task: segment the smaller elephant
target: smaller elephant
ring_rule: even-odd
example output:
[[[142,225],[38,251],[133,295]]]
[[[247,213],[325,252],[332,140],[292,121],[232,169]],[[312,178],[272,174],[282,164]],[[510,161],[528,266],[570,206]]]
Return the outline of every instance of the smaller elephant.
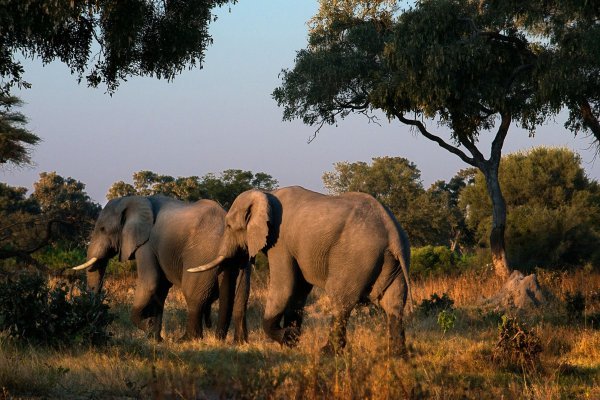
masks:
[[[135,325],[157,340],[161,340],[162,319],[165,301],[171,287],[175,285],[181,288],[188,307],[186,331],[183,339],[201,338],[203,334],[202,317],[210,327],[210,309],[213,302],[219,298],[219,315],[216,336],[224,340],[233,314],[235,331],[234,338],[235,342],[247,341],[246,310],[250,286],[250,266],[247,258],[233,258],[221,264],[221,269],[198,274],[186,272],[189,267],[215,259],[225,228],[225,210],[214,201],[204,200],[188,203],[162,196],[130,196],[110,200],[101,212],[95,225],[87,251],[87,262],[73,269],[87,269],[87,284],[90,291],[99,292],[102,288],[105,271],[110,258],[118,255],[121,261],[136,259],[137,279],[131,318]]]
[[[389,210],[371,196],[363,193],[346,193],[339,196],[328,196],[297,187],[288,187],[269,192],[251,190],[238,195],[226,216],[226,229],[223,235],[217,258],[211,262],[188,271],[207,271],[225,261],[243,255],[253,257],[260,251],[266,252],[269,263],[269,285],[263,323],[264,330],[269,337],[282,344],[293,346],[297,342],[303,320],[303,309],[313,286],[323,288],[332,302],[333,317],[329,337],[322,351],[328,353],[341,351],[346,343],[346,324],[352,310],[360,302],[370,301],[380,305],[386,313],[392,353],[406,354],[404,329],[402,321],[409,285],[410,245],[406,234]]]

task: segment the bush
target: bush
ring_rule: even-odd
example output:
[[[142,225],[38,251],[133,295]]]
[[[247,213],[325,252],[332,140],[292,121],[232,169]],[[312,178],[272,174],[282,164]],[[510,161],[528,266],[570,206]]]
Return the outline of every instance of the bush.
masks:
[[[539,361],[539,354],[542,352],[541,341],[537,335],[532,331],[528,330],[525,325],[514,317],[503,315],[502,320],[498,327],[499,339],[493,351],[493,360],[499,363],[505,367],[512,368],[517,367],[522,370],[528,370],[535,369]]]
[[[438,314],[443,311],[452,311],[453,309],[454,301],[449,297],[447,293],[443,293],[441,297],[436,293],[432,293],[429,300],[426,299],[422,301],[418,308],[419,313],[426,316]]]
[[[86,344],[98,345],[106,342],[110,336],[106,329],[115,317],[109,313],[109,308],[103,295],[95,295],[84,290],[84,286],[80,281],[73,287],[68,287],[66,282],[58,282],[55,287],[50,288],[46,279],[39,274],[22,274],[14,278],[7,278],[0,281],[0,330],[6,332],[9,336],[32,343],[49,345]]]
[[[443,275],[455,272],[461,267],[461,258],[458,254],[453,252],[448,248],[444,246],[425,246],[418,248],[413,248],[411,252],[411,274],[421,277],[427,277],[433,275]]]

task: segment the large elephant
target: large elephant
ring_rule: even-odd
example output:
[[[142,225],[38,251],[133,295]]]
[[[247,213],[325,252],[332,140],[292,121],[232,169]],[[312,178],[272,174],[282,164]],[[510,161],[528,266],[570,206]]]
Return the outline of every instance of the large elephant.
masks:
[[[187,268],[215,259],[224,232],[226,211],[211,199],[188,203],[162,196],[131,196],[110,200],[101,212],[95,226],[87,252],[87,262],[74,269],[87,269],[87,288],[98,293],[101,289],[108,260],[118,254],[121,261],[136,259],[137,280],[131,318],[135,325],[157,340],[161,340],[162,318],[166,297],[173,284],[181,288],[188,307],[187,325],[184,338],[197,338],[203,335],[202,316],[210,326],[210,308],[215,299],[219,298],[219,315],[216,336],[225,339],[233,313],[235,331],[234,338],[235,342],[247,341],[246,312],[250,282],[250,270],[248,258],[233,257],[222,263],[220,271],[216,269],[199,274],[188,273]]]
[[[389,211],[371,196],[363,193],[348,193],[338,196],[327,196],[298,187],[290,187],[268,192],[252,190],[240,194],[235,200],[226,217],[226,227],[217,259],[188,271],[206,271],[227,260],[238,257],[242,254],[252,257],[262,250],[268,255],[270,278],[263,327],[269,337],[282,344],[293,346],[297,342],[303,318],[303,308],[313,286],[323,288],[331,300],[333,317],[329,337],[322,351],[328,353],[341,351],[346,343],[346,326],[348,317],[358,302],[371,301],[381,306],[387,314],[389,335],[394,353],[405,354],[405,338],[402,318],[409,288],[408,272],[410,259],[410,248],[407,235]],[[283,327],[279,324],[283,318]]]

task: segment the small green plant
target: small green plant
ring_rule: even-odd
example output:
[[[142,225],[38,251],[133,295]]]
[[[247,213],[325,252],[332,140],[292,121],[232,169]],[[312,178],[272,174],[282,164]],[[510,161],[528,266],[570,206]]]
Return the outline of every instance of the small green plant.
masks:
[[[455,324],[457,318],[455,312],[451,309],[446,309],[441,311],[438,315],[437,320],[438,325],[444,334],[450,329],[454,328]]]
[[[499,339],[493,351],[493,360],[508,368],[515,367],[525,370],[535,369],[539,361],[539,355],[542,351],[541,341],[538,336],[515,317],[503,315],[501,322],[498,326]]]
[[[418,308],[419,313],[425,316],[434,315],[438,314],[442,311],[447,310],[453,310],[454,301],[451,299],[447,293],[443,293],[441,298],[437,293],[433,293],[430,297],[430,299],[426,299],[422,301]]]
[[[7,278],[0,281],[0,331],[4,331],[10,336],[16,339],[38,344],[54,345],[75,344],[103,344],[111,337],[107,329],[114,317],[110,312],[103,294],[97,295],[86,292],[83,284],[79,282],[70,287],[66,282],[59,282],[51,289],[45,277],[38,274],[22,274],[12,278]]]
[[[574,321],[583,319],[583,318],[586,305],[586,301],[585,297],[580,290],[574,293],[566,292],[565,297],[565,305],[567,313],[568,319]]]

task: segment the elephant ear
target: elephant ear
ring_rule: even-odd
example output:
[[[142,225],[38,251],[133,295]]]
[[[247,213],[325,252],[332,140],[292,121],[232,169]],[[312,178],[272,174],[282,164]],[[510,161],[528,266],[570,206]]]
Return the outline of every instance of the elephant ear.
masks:
[[[269,201],[267,196],[265,193],[258,191],[251,191],[251,202],[246,212],[247,230],[247,240],[249,256],[253,257],[266,246],[268,234],[269,234],[269,223],[271,219],[271,211]]]
[[[138,196],[131,196],[122,200],[123,208],[121,216],[122,226],[120,253],[120,261],[131,260],[135,258],[135,251],[142,245],[148,241],[153,224],[154,218],[150,201],[146,198]]]

